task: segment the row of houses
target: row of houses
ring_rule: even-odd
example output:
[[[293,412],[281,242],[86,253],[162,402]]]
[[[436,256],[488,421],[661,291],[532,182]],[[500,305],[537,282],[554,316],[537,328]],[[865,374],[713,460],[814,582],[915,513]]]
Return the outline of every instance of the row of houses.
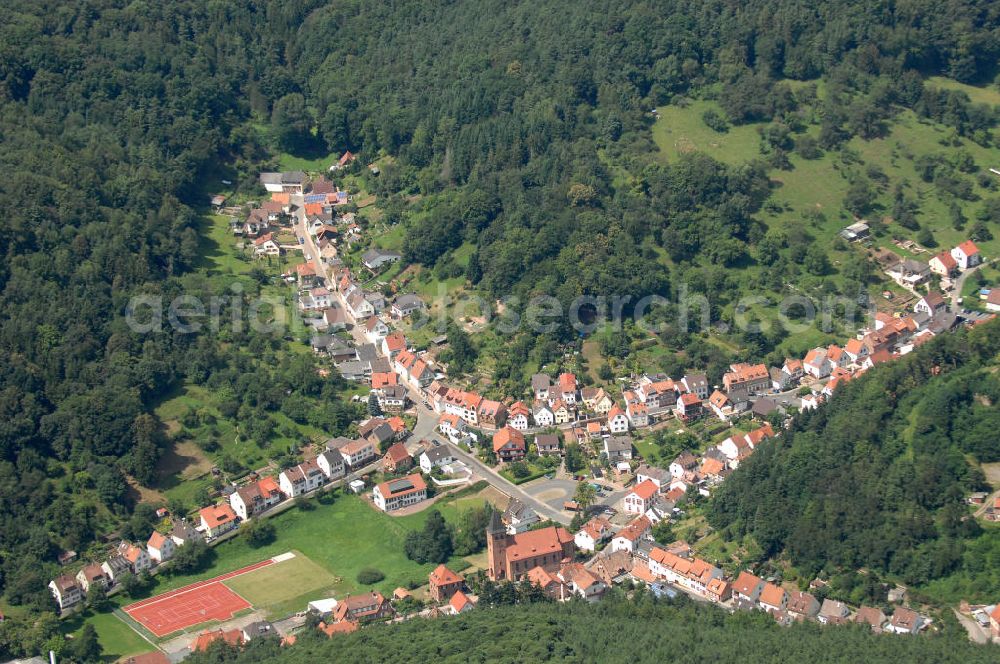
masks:
[[[379,445],[384,441],[395,440],[406,434],[405,424],[399,419],[373,418],[359,425],[359,439],[331,438],[317,456],[283,470],[275,477],[261,477],[233,489],[225,502],[202,507],[198,513],[197,526],[192,527],[185,521],[176,521],[170,533],[152,532],[145,547],[123,541],[108,559],[100,563],[89,563],[83,566],[75,576],[61,575],[49,583],[50,590],[62,611],[76,607],[84,601],[92,584],[111,590],[125,574],[140,574],[168,561],[174,556],[178,547],[194,539],[203,539],[210,542],[236,529],[243,522],[266,512],[282,502],[313,491],[377,460]]]
[[[49,582],[48,587],[61,612],[65,613],[80,607],[86,602],[88,594],[94,586],[108,592],[121,584],[126,576],[147,573],[172,558],[178,548],[194,540],[202,539],[202,534],[184,520],[174,520],[170,531],[166,533],[155,531],[151,534],[145,546],[121,540],[104,562],[87,562],[74,574],[62,574]]]
[[[601,553],[587,561],[585,568],[608,585],[617,581],[643,582],[657,593],[676,594],[667,589],[672,587],[730,609],[759,610],[769,613],[781,624],[789,624],[793,621],[814,620],[822,624],[845,624],[851,622],[869,625],[874,631],[907,634],[917,633],[928,624],[928,619],[912,609],[900,606],[888,617],[878,608],[863,606],[855,611],[842,602],[830,599],[819,600],[810,593],[797,590],[789,591],[777,584],[760,578],[747,571],[741,572],[736,579],[727,578],[723,570],[710,562],[692,555],[691,549],[685,542],[676,542],[668,546],[657,545],[652,539],[650,518],[642,514],[615,533],[610,522],[602,517],[593,517],[574,536],[575,545],[583,551],[593,552],[602,541],[611,543]]]

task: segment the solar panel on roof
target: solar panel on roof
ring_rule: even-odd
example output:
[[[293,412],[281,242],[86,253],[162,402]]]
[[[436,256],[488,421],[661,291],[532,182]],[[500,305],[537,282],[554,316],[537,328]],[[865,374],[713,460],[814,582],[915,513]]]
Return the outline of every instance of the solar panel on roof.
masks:
[[[414,488],[413,484],[411,481],[403,479],[404,480],[396,480],[389,483],[389,488],[391,493],[396,493]]]

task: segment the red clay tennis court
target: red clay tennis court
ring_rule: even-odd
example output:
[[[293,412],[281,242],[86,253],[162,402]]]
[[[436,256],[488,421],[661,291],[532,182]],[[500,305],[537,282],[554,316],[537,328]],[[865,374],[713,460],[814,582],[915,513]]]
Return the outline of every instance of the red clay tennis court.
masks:
[[[213,620],[222,621],[230,619],[238,612],[252,607],[250,603],[222,583],[226,580],[271,565],[275,560],[269,559],[211,579],[192,584],[124,607],[123,611],[156,636],[162,637],[180,630]]]

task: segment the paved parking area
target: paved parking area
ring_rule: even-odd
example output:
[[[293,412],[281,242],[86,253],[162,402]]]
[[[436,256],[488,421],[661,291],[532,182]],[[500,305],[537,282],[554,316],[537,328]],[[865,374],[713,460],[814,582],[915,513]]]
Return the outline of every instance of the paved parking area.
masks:
[[[520,486],[523,490],[537,500],[542,502],[557,510],[562,510],[564,502],[572,500],[578,483],[571,479],[554,478],[550,479],[540,478]],[[598,497],[596,504],[620,507],[618,504],[628,491],[621,490],[608,493]],[[600,481],[587,480],[599,484],[606,484]]]
[[[564,502],[572,500],[577,484],[574,480],[553,478],[553,479],[540,478],[521,485],[522,489],[534,498],[548,505],[554,509],[562,511]]]

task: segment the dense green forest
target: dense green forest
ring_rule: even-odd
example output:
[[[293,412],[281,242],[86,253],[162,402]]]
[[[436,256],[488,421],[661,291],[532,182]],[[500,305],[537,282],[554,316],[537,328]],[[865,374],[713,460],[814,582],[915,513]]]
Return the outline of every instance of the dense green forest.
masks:
[[[678,661],[732,663],[801,661],[831,663],[930,662],[961,662],[965,664],[994,661],[995,655],[990,646],[971,645],[958,630],[950,636],[915,638],[875,635],[866,627],[822,627],[814,623],[798,623],[788,628],[779,627],[769,615],[755,612],[730,614],[710,606],[684,602],[677,604],[656,601],[648,594],[636,598],[610,597],[595,605],[576,601],[566,604],[545,603],[476,610],[461,617],[413,620],[389,626],[375,626],[356,633],[328,638],[317,631],[300,635],[294,647],[280,648],[276,639],[253,642],[242,654],[217,643],[209,652],[192,656],[191,664],[280,662],[284,664],[321,661],[335,658],[363,662],[397,661],[402,662],[557,662],[647,662]]]
[[[894,363],[886,364],[841,387],[827,406],[800,415],[782,438],[767,442],[723,484],[710,503],[709,521],[730,537],[753,536],[765,557],[785,555],[807,579],[865,567],[915,586],[952,575],[970,600],[994,601],[1000,593],[1000,582],[995,563],[1000,551],[996,528],[983,532],[964,501],[970,492],[990,489],[979,464],[1000,461],[1000,447],[996,435],[1000,422],[996,404],[1000,394],[1000,326],[993,323],[962,333],[940,337]]]
[[[227,285],[197,273],[201,251],[199,208],[203,207],[206,181],[218,167],[255,147],[239,133],[250,112],[243,90],[255,71],[268,69],[280,60],[280,15],[267,19],[239,3],[211,8],[196,2],[138,4],[41,2],[12,9],[3,17],[0,130],[4,176],[0,189],[0,225],[5,241],[0,267],[0,395],[0,586],[9,604],[36,610],[51,608],[46,585],[61,549],[84,551],[99,535],[112,531],[131,514],[133,498],[125,476],[150,485],[166,438],[151,408],[173,386],[188,380],[225,395],[227,407],[244,421],[302,395],[327,402],[325,428],[333,432],[356,416],[335,406],[340,382],[317,377],[312,358],[275,355],[285,342],[280,336],[228,329],[198,334],[132,332],[123,319],[131,295],[194,296],[231,295]],[[223,315],[255,295],[261,284],[248,279],[242,295],[225,299]],[[152,515],[146,510],[122,533],[146,538]],[[0,643],[21,647],[16,628],[5,624]]]
[[[463,276],[490,295],[672,294],[679,269],[698,291],[733,295],[739,280],[698,266],[738,267],[752,261],[773,262],[777,279],[794,279],[799,263],[825,269],[820,256],[804,261],[809,237],[769,238],[754,217],[767,196],[766,168],[761,165],[727,166],[697,154],[666,164],[653,161],[649,109],[698,91],[716,98],[732,123],[777,120],[769,162],[779,164],[790,143],[780,128],[806,109],[822,124],[819,149],[834,148],[853,135],[876,135],[896,110],[907,107],[981,143],[990,141],[996,113],[961,94],[930,91],[921,76],[940,73],[964,82],[989,83],[996,74],[998,6],[985,0],[895,3],[837,2],[599,2],[559,0],[498,4],[485,13],[477,2],[180,1],[144,2],[46,0],[9,7],[0,21],[0,161],[0,233],[5,239],[0,278],[0,588],[7,603],[33,611],[52,609],[45,585],[61,548],[84,549],[128,519],[134,501],[126,479],[149,485],[167,440],[152,409],[173,387],[192,382],[225,396],[225,410],[250,426],[291,399],[312,408],[310,422],[334,434],[357,414],[337,401],[343,385],[316,377],[311,358],[281,355],[284,339],[250,330],[136,334],[123,323],[126,303],[135,294],[217,295],[227,288],[202,270],[204,196],[224,172],[242,192],[255,192],[258,171],[275,166],[272,155],[359,151],[363,159],[386,158],[381,177],[371,180],[389,221],[403,224],[406,257],[445,276]],[[511,340],[509,358],[552,354],[569,329]],[[783,81],[819,78],[828,83],[824,101]],[[720,368],[728,358],[717,351],[687,355]],[[20,645],[13,619],[0,632],[2,646]],[[462,243],[472,245],[471,257],[461,265],[452,257]],[[514,378],[511,359],[496,368],[498,381]],[[768,351],[775,339],[756,339],[747,352]],[[141,532],[150,524],[142,518],[122,532]],[[243,298],[253,297],[262,284],[249,280]]]

